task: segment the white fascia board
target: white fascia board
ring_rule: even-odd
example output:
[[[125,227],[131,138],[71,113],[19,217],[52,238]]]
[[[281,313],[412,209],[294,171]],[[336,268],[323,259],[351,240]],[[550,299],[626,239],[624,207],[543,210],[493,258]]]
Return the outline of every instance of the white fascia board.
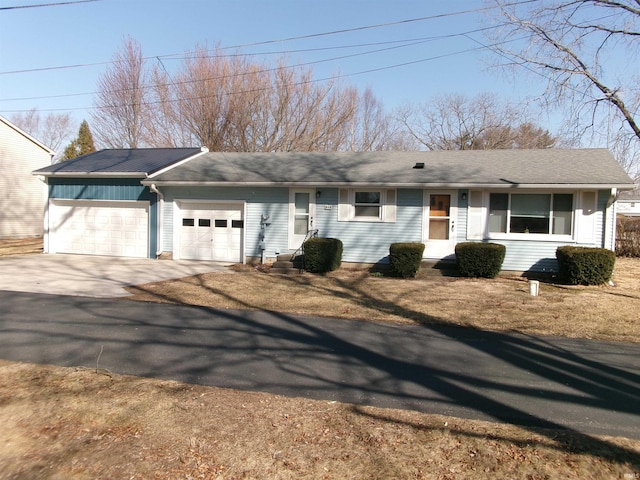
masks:
[[[34,172],[36,171],[30,173],[37,176],[48,177],[80,178],[146,178],[147,174],[144,172],[107,172],[103,173],[87,172]]]
[[[500,183],[496,184],[490,183],[477,184],[465,183],[396,183],[374,182],[259,182],[249,182],[219,181],[215,182],[201,181],[153,181],[154,176],[150,176],[141,182],[144,185],[171,186],[216,187],[237,187],[241,186],[262,187],[286,186],[309,187],[352,187],[401,188],[440,189],[544,189],[552,190],[561,189],[566,190],[585,189],[598,190],[615,188],[629,190],[634,188],[633,184],[612,185],[608,184],[508,184]]]
[[[201,147],[201,151],[195,154],[163,168],[155,172],[148,176],[148,178],[153,178],[170,170],[174,168],[184,164],[204,154],[209,152],[208,147]]]

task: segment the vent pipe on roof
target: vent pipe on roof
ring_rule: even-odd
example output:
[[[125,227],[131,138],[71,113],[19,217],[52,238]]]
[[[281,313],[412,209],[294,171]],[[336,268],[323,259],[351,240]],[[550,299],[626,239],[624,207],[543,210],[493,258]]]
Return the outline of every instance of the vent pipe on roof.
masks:
[[[424,169],[425,164],[423,163],[425,162],[416,162],[416,163],[413,168],[416,169]]]

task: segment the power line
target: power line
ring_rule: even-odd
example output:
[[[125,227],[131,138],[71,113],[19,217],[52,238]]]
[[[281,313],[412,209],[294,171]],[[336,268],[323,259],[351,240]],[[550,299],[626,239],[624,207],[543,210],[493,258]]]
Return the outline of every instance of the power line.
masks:
[[[292,86],[330,81],[381,71],[417,64],[481,50],[490,49],[490,46],[482,46],[449,53],[391,65],[344,74],[293,82],[287,85]],[[139,105],[146,105],[144,106],[156,105],[164,102],[173,103],[181,101],[199,100],[207,97],[204,96],[193,96],[176,99],[168,100],[159,100],[147,102],[140,102]],[[93,106],[89,107],[68,108],[44,109],[38,111],[45,112],[70,111],[93,110],[98,110],[106,107],[100,107]],[[260,88],[227,92],[222,92],[222,95],[227,96],[264,91],[270,87],[260,87]],[[25,110],[3,110],[8,113],[17,113],[22,112]],[[114,108],[119,107],[126,106],[126,104],[121,105],[113,105]],[[203,80],[195,80],[194,82],[199,81]]]
[[[498,8],[497,6],[490,6],[467,10],[402,20],[398,21],[357,27],[291,37],[273,40],[269,40],[232,46],[222,47],[222,50],[238,49],[250,47],[308,39],[353,32],[412,23],[480,12]],[[87,67],[112,64],[112,61],[99,62],[35,68],[0,72],[1,75],[25,73]],[[143,58],[146,60],[160,58],[183,57],[185,52],[172,54],[158,55]],[[506,4],[503,6],[514,6],[537,2],[538,0],[522,0]],[[76,0],[79,1],[101,1],[99,0]],[[194,52],[186,52],[187,55]]]
[[[295,68],[313,65],[362,56],[389,50],[413,46],[433,41],[457,37],[462,37],[470,39],[469,35],[475,33],[497,28],[497,26],[490,26],[459,33],[455,33],[443,35],[400,40],[396,40],[384,42],[376,42],[363,44],[345,45],[301,50],[306,52],[313,51],[322,51],[338,49],[357,48],[367,46],[397,44],[402,42],[402,45],[397,45],[390,47],[373,50],[319,60],[312,61],[295,64],[284,67],[273,67],[250,72],[253,73],[267,73],[276,71],[282,68]],[[95,95],[98,92],[92,92],[76,93],[41,96],[24,97],[14,98],[0,98],[1,102],[65,98],[81,96]],[[257,56],[262,54],[205,55],[196,55],[184,58],[209,58],[213,57],[220,58],[232,57]],[[244,75],[247,73],[242,72],[235,74],[188,81],[178,82],[178,84],[206,81],[219,80],[231,77]],[[269,52],[266,54],[278,54],[295,53],[296,51],[291,51]],[[161,63],[163,70],[168,74],[167,70],[161,59],[164,57],[153,57]],[[114,93],[127,90],[118,90],[113,92]],[[171,85],[177,85],[171,81]],[[162,84],[160,86],[167,86]]]
[[[0,11],[6,10],[10,10],[30,8],[48,7],[55,6],[70,5],[75,4],[86,3],[100,1],[102,0],[73,0],[75,1],[58,2],[54,3],[40,4],[26,5],[20,6],[0,7]]]

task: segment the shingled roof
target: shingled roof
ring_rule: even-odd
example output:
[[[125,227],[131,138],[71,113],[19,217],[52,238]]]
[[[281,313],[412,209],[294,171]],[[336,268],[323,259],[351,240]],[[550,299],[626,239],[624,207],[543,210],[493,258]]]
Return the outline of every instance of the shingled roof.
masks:
[[[183,160],[203,152],[202,148],[144,148],[142,149],[105,149],[45,167],[33,172],[34,174],[48,176],[111,176],[144,177]]]
[[[308,185],[418,187],[428,185],[434,187],[453,187],[486,186],[497,187],[574,186],[631,189],[635,184],[606,149],[541,150],[522,150],[403,152],[226,153],[220,152],[206,153],[150,177],[144,184],[173,185]]]

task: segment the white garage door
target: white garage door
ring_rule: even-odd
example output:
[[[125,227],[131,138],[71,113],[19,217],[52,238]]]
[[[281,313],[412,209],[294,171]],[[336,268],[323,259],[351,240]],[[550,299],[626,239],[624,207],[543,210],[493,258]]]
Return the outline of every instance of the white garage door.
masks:
[[[146,258],[148,254],[149,202],[53,200],[50,205],[49,214],[49,251],[53,253],[66,253]]]
[[[243,204],[190,203],[182,202],[179,205],[179,258],[184,259],[242,262],[242,243],[244,223],[243,218]]]

